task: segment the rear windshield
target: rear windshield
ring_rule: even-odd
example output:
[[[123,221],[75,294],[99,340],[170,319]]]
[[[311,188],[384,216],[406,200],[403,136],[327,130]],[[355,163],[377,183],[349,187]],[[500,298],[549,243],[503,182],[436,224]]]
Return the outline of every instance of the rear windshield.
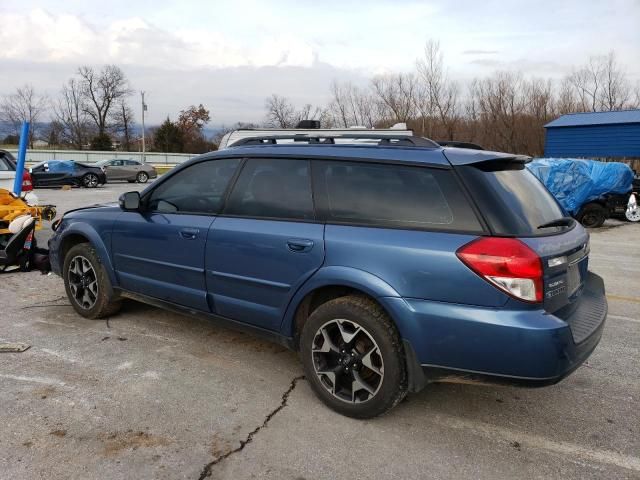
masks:
[[[500,235],[533,236],[553,234],[571,228],[566,226],[538,228],[544,224],[557,220],[566,215],[556,200],[541,182],[520,162],[486,162],[470,166],[459,167],[458,169],[488,222],[495,233]]]

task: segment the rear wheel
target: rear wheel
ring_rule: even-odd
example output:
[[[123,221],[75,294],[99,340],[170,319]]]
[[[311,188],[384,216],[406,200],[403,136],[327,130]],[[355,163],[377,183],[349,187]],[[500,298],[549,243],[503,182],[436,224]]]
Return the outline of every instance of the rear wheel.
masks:
[[[341,414],[357,418],[370,418],[385,413],[403,399],[407,391],[407,378],[403,348],[396,328],[380,306],[368,298],[359,296],[346,296],[329,301],[316,309],[304,325],[300,341],[300,349],[306,377],[317,396],[328,406]]]
[[[139,172],[136,177],[136,181],[139,183],[145,183],[147,182],[149,177],[147,173],[145,172]]]
[[[82,178],[82,183],[84,187],[89,188],[95,188],[99,185],[99,180],[97,175],[92,173],[86,173]]]
[[[110,281],[107,274],[94,249],[89,243],[81,243],[71,248],[65,257],[63,269],[63,276],[67,295],[74,309],[81,315],[87,318],[94,319],[103,318],[114,314],[121,308],[121,301],[114,299]]]
[[[606,210],[603,206],[596,203],[592,203],[584,206],[581,210],[578,216],[578,220],[581,222],[584,227],[591,228],[597,228],[601,227],[604,223],[607,217]]]

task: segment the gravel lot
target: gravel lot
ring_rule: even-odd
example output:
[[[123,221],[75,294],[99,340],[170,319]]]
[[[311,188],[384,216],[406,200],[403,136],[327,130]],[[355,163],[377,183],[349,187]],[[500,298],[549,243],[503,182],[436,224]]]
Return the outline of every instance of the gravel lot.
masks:
[[[121,314],[106,321],[88,321],[76,315],[68,303],[61,279],[36,272],[0,276],[0,341],[27,342],[32,347],[23,353],[0,353],[0,477],[16,479],[202,478],[231,479],[258,478],[284,479],[517,478],[640,478],[640,294],[634,289],[640,272],[639,225],[609,221],[605,228],[592,232],[591,268],[605,278],[611,311],[602,341],[588,363],[559,385],[538,389],[439,384],[411,396],[386,416],[370,421],[357,421],[337,415],[318,402],[304,379],[296,355],[276,345],[206,323],[132,302],[125,305]],[[116,200],[120,193],[140,187],[124,183],[91,190],[37,190],[42,203],[56,203],[59,212],[93,203]],[[37,234],[42,245],[50,233],[45,229]]]

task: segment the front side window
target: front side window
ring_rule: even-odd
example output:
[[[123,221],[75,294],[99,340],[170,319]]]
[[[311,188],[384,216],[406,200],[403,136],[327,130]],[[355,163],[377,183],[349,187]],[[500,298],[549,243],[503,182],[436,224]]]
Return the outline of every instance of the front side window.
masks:
[[[246,163],[230,196],[224,214],[260,218],[268,218],[310,220],[314,220],[314,213],[310,177],[310,168],[309,161],[304,160],[274,159],[249,159]]]
[[[327,217],[330,222],[400,228],[417,228],[472,231],[482,230],[479,223],[450,171],[401,165],[326,161],[320,163],[320,186],[325,191]]]
[[[223,159],[205,161],[186,168],[177,173],[169,178],[152,191],[147,201],[147,210],[165,213],[181,213],[214,214],[218,213],[223,203],[225,191],[239,164],[240,159]]]

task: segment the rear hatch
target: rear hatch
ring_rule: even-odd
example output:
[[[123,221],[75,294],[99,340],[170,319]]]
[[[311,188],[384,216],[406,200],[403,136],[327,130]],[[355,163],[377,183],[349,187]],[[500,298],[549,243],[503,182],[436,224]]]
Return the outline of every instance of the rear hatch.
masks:
[[[541,258],[543,273],[543,309],[566,320],[573,315],[589,281],[588,265],[589,251],[589,236],[585,229],[567,214],[546,188],[526,167],[526,160],[521,157],[505,157],[454,166],[456,171],[474,199],[492,235],[498,237],[514,237],[527,245]]]

